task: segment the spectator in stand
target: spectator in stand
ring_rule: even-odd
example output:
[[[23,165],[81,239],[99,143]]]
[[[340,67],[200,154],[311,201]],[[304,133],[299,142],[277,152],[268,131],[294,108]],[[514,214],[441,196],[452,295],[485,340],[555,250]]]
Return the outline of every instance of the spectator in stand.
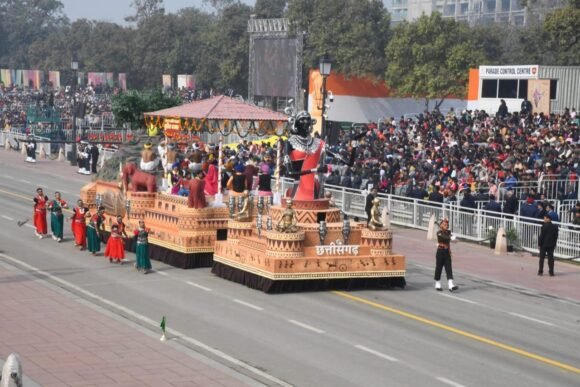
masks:
[[[501,99],[500,101],[500,105],[497,112],[497,117],[501,119],[505,118],[508,114],[508,108],[506,103],[504,99]]]
[[[520,211],[520,216],[528,218],[536,218],[537,210],[538,212],[534,199],[531,195],[529,195],[526,201],[526,203],[521,206]],[[531,222],[531,220],[527,220],[525,221]]]
[[[542,221],[545,215],[547,215],[546,206],[543,202],[539,201],[537,204],[536,219],[539,219],[537,220]]]
[[[443,195],[440,192],[440,188],[439,186],[435,186],[433,189],[433,193],[432,191],[430,195],[429,193],[429,201],[439,203],[443,203],[444,197],[443,199]]]
[[[495,200],[495,196],[492,194],[490,194],[490,201],[484,206],[484,210],[490,212],[490,216],[499,217],[501,217],[502,209],[501,210],[501,205]]]
[[[549,203],[546,208],[547,212],[547,216],[549,216],[552,222],[560,222],[560,220],[559,216],[555,210],[554,205],[551,203]]]
[[[517,213],[519,204],[517,199],[514,194],[512,190],[508,190],[506,195],[506,199],[503,208],[503,213],[507,215],[505,216],[510,216]]]

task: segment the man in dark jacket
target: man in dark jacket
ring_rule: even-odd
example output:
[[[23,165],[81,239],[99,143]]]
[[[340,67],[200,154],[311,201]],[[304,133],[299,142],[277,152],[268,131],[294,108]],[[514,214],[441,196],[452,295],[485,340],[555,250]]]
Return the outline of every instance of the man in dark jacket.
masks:
[[[537,207],[532,196],[528,196],[527,200],[525,204],[521,206],[520,211],[520,216],[527,218],[535,218],[537,213]],[[534,222],[529,219],[524,220],[527,222]]]
[[[538,243],[540,254],[538,275],[541,276],[543,275],[544,260],[547,254],[548,261],[549,273],[550,276],[554,276],[554,259],[553,254],[557,243],[559,227],[552,223],[550,216],[546,213],[544,216],[544,223],[542,226],[538,241]]]
[[[495,195],[491,194],[490,195],[490,201],[484,206],[484,210],[490,212],[487,216],[500,217],[501,211],[501,206],[495,199]]]
[[[99,158],[99,150],[97,145],[92,143],[92,147],[90,149],[91,170],[92,174],[96,174],[97,172],[97,166]]]
[[[504,205],[503,211],[506,216],[515,214],[517,212],[518,208],[518,201],[514,194],[512,190],[508,190],[506,195],[506,199]]]
[[[443,203],[444,199],[443,195],[440,192],[440,188],[439,186],[435,186],[433,191],[429,196],[429,201],[439,203]]]

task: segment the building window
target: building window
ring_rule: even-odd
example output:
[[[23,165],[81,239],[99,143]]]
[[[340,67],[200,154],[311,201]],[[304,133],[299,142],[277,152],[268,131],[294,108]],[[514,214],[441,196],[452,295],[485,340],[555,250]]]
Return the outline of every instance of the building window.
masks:
[[[498,80],[494,79],[484,79],[482,80],[482,84],[481,97],[484,98],[497,98]]]
[[[501,79],[503,80],[499,80],[499,87],[498,98],[508,98],[513,99],[517,98],[518,92],[518,80],[513,80],[505,79],[507,80]]]
[[[522,99],[526,99],[528,94],[528,80],[520,80],[519,83],[518,98]]]
[[[550,99],[552,100],[556,100],[557,98],[557,92],[558,80],[557,80],[554,79],[550,80]]]

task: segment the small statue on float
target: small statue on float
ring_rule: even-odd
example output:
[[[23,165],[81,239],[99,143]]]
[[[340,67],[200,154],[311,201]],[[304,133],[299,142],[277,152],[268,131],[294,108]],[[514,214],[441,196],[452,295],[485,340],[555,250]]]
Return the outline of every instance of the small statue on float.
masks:
[[[324,164],[325,156],[325,142],[318,138],[312,136],[312,125],[316,123],[316,120],[311,118],[308,112],[304,111],[297,114],[291,121],[292,125],[290,131],[291,135],[286,143],[286,154],[285,158],[286,170],[286,174],[295,180],[293,191],[291,196],[297,200],[311,200],[322,198],[322,190],[319,183],[315,178],[316,173],[326,173],[327,169]]]
[[[374,198],[372,202],[371,217],[369,224],[369,228],[374,231],[380,230],[384,230],[384,225],[381,221],[381,219],[380,202],[378,198]]]
[[[280,220],[276,226],[276,231],[283,233],[293,233],[298,231],[298,229],[295,211],[293,208],[293,203],[292,199],[287,199],[286,204],[288,205],[284,211]]]
[[[243,196],[239,200],[243,200],[243,205],[237,215],[237,220],[241,222],[248,222],[252,220],[252,216],[251,212],[252,208],[252,199],[248,190],[245,190]]]

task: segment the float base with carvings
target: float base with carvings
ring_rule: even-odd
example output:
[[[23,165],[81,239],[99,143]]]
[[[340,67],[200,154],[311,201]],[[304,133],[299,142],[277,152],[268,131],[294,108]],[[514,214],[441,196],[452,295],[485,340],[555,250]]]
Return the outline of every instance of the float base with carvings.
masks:
[[[216,241],[212,272],[221,277],[269,293],[304,291],[330,289],[341,289],[395,287],[405,287],[405,256],[392,253],[392,233],[389,229],[379,230],[371,230],[362,223],[343,221],[339,209],[330,207],[328,200],[293,202],[297,224],[297,231],[288,233],[276,231],[276,227],[286,209],[285,205],[271,207],[267,216],[271,217],[270,227],[258,227],[267,225],[264,221],[241,222],[231,218],[228,222],[228,234],[227,241]]]
[[[81,191],[81,198],[93,211],[99,201],[106,209],[106,227],[108,231],[118,215],[123,216],[127,234],[131,237],[133,232],[138,226],[139,220],[144,220],[146,227],[150,229],[149,242],[150,258],[177,267],[187,269],[199,267],[211,267],[215,242],[221,238],[225,240],[228,220],[228,208],[210,206],[200,209],[189,208],[187,204],[187,198],[158,192],[153,193],[143,192],[131,192],[123,193],[116,183],[98,181],[85,185]],[[126,242],[126,250],[134,251],[134,240],[130,238]]]

